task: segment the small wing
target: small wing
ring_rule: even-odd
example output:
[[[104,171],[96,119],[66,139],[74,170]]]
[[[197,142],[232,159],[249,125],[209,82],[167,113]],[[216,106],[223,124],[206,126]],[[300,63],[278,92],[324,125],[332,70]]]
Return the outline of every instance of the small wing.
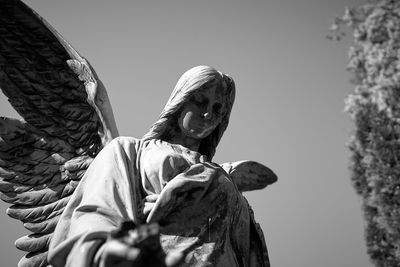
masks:
[[[241,161],[224,163],[220,166],[228,173],[235,183],[239,190],[242,192],[262,189],[271,184],[277,182],[277,176],[272,170],[265,166],[257,162],[245,160]]]
[[[16,240],[16,247],[29,253],[20,261],[19,266],[47,266],[46,258],[48,245],[59,217],[74,190],[93,159],[106,143],[118,134],[106,92],[96,75],[85,60],[46,22],[25,4],[18,0],[0,0],[0,87],[18,113],[23,117],[25,121],[0,117],[0,195],[3,200],[13,205],[7,210],[8,215],[22,221],[25,227],[34,234]]]

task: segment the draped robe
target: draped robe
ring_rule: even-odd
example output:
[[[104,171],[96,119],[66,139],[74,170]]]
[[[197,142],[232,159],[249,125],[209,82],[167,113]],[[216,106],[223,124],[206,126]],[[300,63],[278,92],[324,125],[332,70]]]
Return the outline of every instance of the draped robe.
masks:
[[[166,253],[179,251],[186,255],[182,266],[270,266],[264,239],[261,229],[255,222],[251,209],[226,172],[217,165],[207,162],[206,157],[179,145],[175,145],[159,140],[142,140],[129,137],[118,137],[105,147],[97,156],[87,171],[66,207],[56,228],[50,244],[48,261],[55,267],[62,266],[84,267],[102,265],[101,250],[110,232],[118,228],[122,221],[131,220],[138,224],[156,222],[160,224],[160,239],[162,248]],[[143,208],[149,195],[158,196],[149,213],[144,213]]]

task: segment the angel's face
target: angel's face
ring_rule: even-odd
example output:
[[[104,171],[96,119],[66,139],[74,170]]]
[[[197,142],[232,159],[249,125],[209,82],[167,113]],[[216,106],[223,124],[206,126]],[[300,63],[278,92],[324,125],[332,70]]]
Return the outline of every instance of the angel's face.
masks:
[[[179,116],[178,120],[178,124],[182,133],[188,137],[196,139],[203,139],[213,132],[213,131],[220,123],[226,111],[226,106],[223,100],[224,100],[223,89],[219,88],[215,85],[199,90],[192,95],[188,102],[184,104],[182,111]]]

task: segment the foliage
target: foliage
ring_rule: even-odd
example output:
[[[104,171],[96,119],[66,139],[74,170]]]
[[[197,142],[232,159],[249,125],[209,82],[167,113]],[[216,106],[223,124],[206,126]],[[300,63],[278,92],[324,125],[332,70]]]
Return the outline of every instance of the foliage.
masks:
[[[332,33],[329,38],[338,40],[345,36],[347,28],[353,33],[354,45],[350,48],[348,70],[354,74],[355,91],[346,98],[346,109],[354,121],[356,128],[350,143],[350,148],[352,152],[351,166],[352,172],[352,181],[356,191],[362,198],[362,203],[366,221],[366,240],[368,253],[376,266],[400,266],[400,100],[400,0],[373,0],[355,8],[348,8],[342,18],[337,18],[331,29]]]

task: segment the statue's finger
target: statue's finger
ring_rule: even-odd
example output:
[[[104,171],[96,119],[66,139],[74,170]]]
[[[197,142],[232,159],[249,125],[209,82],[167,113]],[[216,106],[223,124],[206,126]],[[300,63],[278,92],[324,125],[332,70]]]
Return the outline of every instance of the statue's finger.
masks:
[[[139,260],[141,252],[140,249],[133,247],[128,247],[128,248],[125,252],[125,256],[124,258],[128,261],[132,262],[133,263]]]
[[[180,252],[171,252],[166,256],[165,261],[165,263],[166,267],[175,267],[179,265],[184,259],[184,253]]]
[[[106,257],[114,259],[126,259],[130,261],[135,259],[139,256],[140,252],[139,249],[132,247],[128,246],[128,245],[123,243],[118,240],[110,240],[112,241],[108,241],[107,246],[104,252]]]
[[[145,197],[146,202],[156,202],[157,198],[158,200],[159,194],[151,194],[153,195],[149,195]]]
[[[143,209],[143,213],[144,215],[148,215],[153,208],[155,204],[155,202],[145,202]]]

